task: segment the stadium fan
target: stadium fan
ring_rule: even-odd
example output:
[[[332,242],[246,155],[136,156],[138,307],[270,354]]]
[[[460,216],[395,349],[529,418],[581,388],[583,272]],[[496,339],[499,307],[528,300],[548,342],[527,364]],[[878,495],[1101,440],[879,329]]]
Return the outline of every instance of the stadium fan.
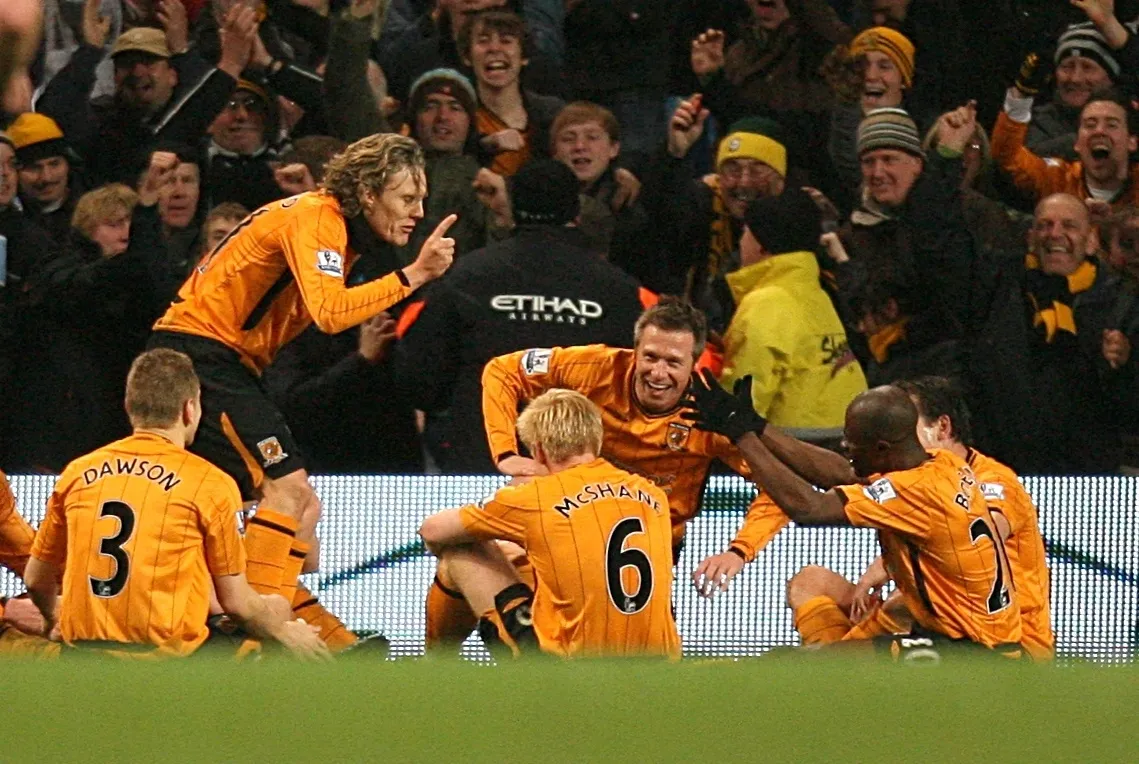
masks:
[[[816,444],[838,444],[845,409],[855,395],[866,390],[866,379],[849,347],[843,326],[831,300],[822,287],[816,249],[822,234],[820,209],[808,193],[795,187],[778,196],[757,198],[747,206],[745,229],[739,245],[740,268],[725,277],[738,307],[725,334],[725,363],[721,381],[727,387],[743,376],[752,376],[755,409],[783,430]]]
[[[591,400],[574,391],[555,389],[536,397],[517,419],[518,434],[546,473],[520,485],[507,485],[482,502],[427,517],[419,531],[427,547],[447,563],[452,583],[481,616],[479,634],[491,649],[503,643],[516,655],[535,643],[544,652],[562,656],[658,655],[679,658],[680,640],[671,610],[672,568],[671,529],[667,495],[649,480],[620,469],[600,457],[603,434],[602,413]],[[536,591],[521,581],[493,540],[503,539],[523,546],[537,573]]]
[[[78,200],[87,189],[78,170],[79,159],[57,123],[46,115],[28,112],[21,115],[8,127],[7,134],[16,150],[16,159],[19,171],[20,199],[32,221],[47,230],[54,240],[61,245],[69,242],[68,229]]]
[[[522,88],[521,80],[524,68],[529,62],[529,43],[524,19],[517,14],[497,9],[487,9],[471,15],[459,32],[458,48],[466,64],[473,69],[479,105],[475,123],[479,136],[479,147],[491,171],[503,176],[514,175],[530,158],[547,156],[550,148],[549,128],[564,104],[559,98],[539,94]]]
[[[1025,146],[1036,85],[1030,84],[1031,72],[1027,63],[1014,86],[1008,89],[1003,109],[992,132],[991,143],[994,160],[1011,178],[1016,187],[1036,202],[1053,193],[1070,193],[1081,199],[1092,199],[1118,212],[1139,202],[1139,166],[1130,159],[1138,144],[1130,104],[1121,94],[1108,90],[1093,94],[1081,109],[1074,147],[1078,159],[1071,161],[1055,158],[1044,159]]]
[[[1049,598],[1049,576],[1044,546],[1033,501],[1010,468],[972,448],[970,416],[960,389],[944,377],[926,377],[894,384],[908,395],[918,409],[917,438],[925,450],[946,449],[967,462],[980,482],[981,491],[1001,535],[1022,620],[1023,636],[1021,643],[1034,660],[1051,660],[1055,641],[1051,626]],[[859,640],[908,631],[912,620],[898,588],[883,602],[881,595],[883,587],[891,580],[882,557],[877,558],[855,586],[835,572],[816,566],[805,567],[788,582],[787,602],[795,612],[795,622],[805,644],[821,644],[839,640]],[[999,596],[1001,587],[995,585],[991,593]]]
[[[799,460],[793,441],[781,456],[764,443],[766,421],[752,409],[751,380],[745,377],[736,384],[734,394],[723,390],[711,377],[696,378],[687,401],[693,410],[686,415],[697,429],[721,434],[737,445],[761,485],[798,524],[877,528],[885,560],[916,623],[912,635],[935,646],[953,641],[971,642],[1009,657],[1020,657],[1022,633],[1020,612],[998,526],[986,505],[978,480],[963,458],[945,449],[927,453],[917,438],[918,410],[906,393],[892,386],[874,388],[856,397],[847,411],[844,440],[857,483],[846,468],[815,484],[832,489],[822,494],[800,476],[809,460]],[[800,630],[808,614],[799,613]]]
[[[514,418],[521,403],[555,387],[579,391],[600,407],[606,432],[601,455],[614,464],[646,476],[668,493],[673,527],[674,554],[678,556],[688,520],[695,516],[712,462],[717,458],[746,477],[748,465],[725,438],[693,430],[681,416],[680,403],[707,338],[703,313],[677,297],[666,297],[643,313],[634,326],[634,349],[613,348],[600,345],[526,350],[491,359],[483,373],[483,412],[489,445],[499,471],[514,477],[543,474],[543,466],[520,453]],[[693,575],[705,596],[726,588],[731,579],[789,521],[776,505],[757,497],[729,550],[704,560]],[[427,595],[428,644],[432,646],[467,636],[473,626],[473,615],[446,585],[447,572],[445,563]],[[832,469],[845,463],[841,456],[817,448],[816,457]],[[524,556],[514,561],[527,576]]]
[[[606,108],[589,102],[579,101],[569,104],[559,112],[550,130],[553,156],[571,169],[579,181],[582,204],[581,229],[598,252],[605,253],[607,259],[631,274],[639,267],[653,270],[652,262],[642,262],[651,233],[651,222],[645,207],[637,199],[642,184],[629,170],[616,166],[616,159],[623,151],[622,128],[614,114]]]
[[[281,347],[314,323],[323,331],[334,334],[357,325],[399,302],[450,267],[455,243],[445,235],[456,216],[446,217],[424,244],[414,263],[362,285],[346,287],[349,271],[360,257],[384,260],[387,247],[403,245],[423,215],[422,201],[426,193],[423,151],[409,138],[384,133],[359,140],[329,162],[322,189],[286,199],[257,210],[237,227],[195,270],[166,314],[155,325],[150,346],[181,350],[194,359],[203,388],[203,424],[193,449],[237,479],[244,499],[261,501],[246,535],[250,584],[261,593],[273,593],[290,584],[305,563],[310,571],[319,563],[315,529],[321,505],[308,481],[303,457],[284,417],[269,398],[259,377]],[[302,587],[294,601],[309,622],[322,624],[325,639],[346,648],[356,639]]]
[[[43,635],[48,636],[57,625],[67,647],[113,656],[185,656],[193,653],[207,640],[211,583],[223,608],[256,637],[278,641],[299,657],[329,657],[328,649],[318,636],[318,628],[293,619],[285,596],[258,596],[245,577],[245,557],[236,519],[243,505],[234,480],[203,459],[184,450],[193,442],[202,414],[199,383],[189,356],[166,349],[155,349],[137,357],[127,378],[125,405],[134,433],[69,463],[58,480],[32,547],[25,575],[29,593],[43,617]]]
[[[111,50],[115,87],[115,96],[89,100],[110,28],[110,19],[101,17],[99,0],[86,0],[83,7],[82,42],[63,69],[46,86],[37,103],[37,110],[53,118],[82,158],[91,184],[115,181],[133,184],[145,168],[148,156],[163,141],[197,145],[214,117],[229,101],[241,72],[248,62],[258,26],[255,10],[244,3],[231,6],[224,24],[225,31],[216,66],[210,68],[195,49],[178,50],[187,43],[184,38],[171,45],[171,32],[143,26],[130,29],[116,38]]]

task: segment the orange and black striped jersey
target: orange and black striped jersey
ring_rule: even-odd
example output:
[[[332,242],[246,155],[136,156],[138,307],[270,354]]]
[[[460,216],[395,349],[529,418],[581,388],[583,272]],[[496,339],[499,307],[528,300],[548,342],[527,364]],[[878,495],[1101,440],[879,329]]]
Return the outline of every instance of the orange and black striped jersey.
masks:
[[[553,388],[566,388],[582,393],[601,409],[604,428],[602,456],[617,467],[644,476],[666,493],[672,517],[674,542],[678,544],[685,534],[685,523],[697,514],[711,461],[719,459],[746,478],[751,470],[737,448],[726,437],[693,428],[681,415],[681,408],[656,416],[641,409],[633,394],[635,351],[598,345],[526,350],[500,356],[488,362],[483,373],[483,413],[491,454],[496,463],[509,454],[519,453],[514,424],[522,404]],[[776,505],[755,500],[747,520],[752,526],[747,549],[757,550],[790,521]]]
[[[59,624],[65,642],[102,641],[154,645],[163,653],[184,655],[194,651],[208,638],[207,620],[213,578],[245,573],[245,553],[238,530],[238,513],[243,505],[235,482],[216,467],[156,434],[138,433],[97,450],[68,464],[58,480],[32,549],[33,557],[64,568]]]
[[[1008,521],[1010,530],[1005,546],[1022,620],[1023,637],[1021,643],[1034,660],[1047,660],[1053,658],[1055,641],[1050,619],[1050,577],[1043,538],[1040,532],[1037,512],[1032,500],[1012,470],[1001,462],[970,448],[967,461],[980,483],[982,494],[991,513],[1000,513]]]
[[[252,213],[195,269],[164,316],[155,323],[154,330],[188,333],[216,340],[236,351],[250,368],[260,372],[270,363],[277,351],[314,322],[324,332],[333,334],[349,329],[406,298],[412,291],[401,272],[392,272],[379,279],[349,289],[344,280],[359,254],[349,245],[349,226],[335,198],[321,190],[274,202]],[[371,233],[360,230],[364,238]]]
[[[845,501],[845,512],[852,525],[878,529],[886,567],[918,624],[953,639],[967,639],[989,647],[1017,643],[1023,639],[1020,612],[1010,580],[1008,562],[999,534],[982,495],[978,479],[965,461],[948,451],[938,449],[918,467],[877,476],[869,486],[853,485],[835,489]]]
[[[17,510],[16,501],[6,475],[0,471],[0,563],[22,577],[32,548],[35,532]]]
[[[543,651],[563,656],[650,655],[680,657],[680,640],[671,608],[672,570],[672,539],[668,500],[662,491],[645,479],[614,467],[602,458],[521,484],[504,487],[483,503],[462,508],[461,517],[467,532],[480,539],[506,539],[524,547],[538,575],[533,610],[533,624]]]

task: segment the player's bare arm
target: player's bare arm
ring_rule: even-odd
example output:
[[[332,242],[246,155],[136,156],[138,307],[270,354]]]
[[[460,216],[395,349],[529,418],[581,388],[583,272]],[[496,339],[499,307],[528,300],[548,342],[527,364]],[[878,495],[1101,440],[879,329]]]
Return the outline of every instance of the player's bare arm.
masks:
[[[58,583],[61,571],[58,565],[31,556],[25,570],[24,580],[30,597],[43,617],[44,625],[43,636],[48,637],[58,620]]]
[[[684,416],[698,428],[724,435],[735,443],[753,471],[753,477],[791,519],[802,524],[819,525],[849,525],[840,496],[832,493],[822,494],[783,463],[760,441],[766,426],[766,420],[754,411],[751,393],[751,377],[745,377],[737,381],[733,393],[726,392],[707,372],[694,376],[686,402],[690,409]]]
[[[331,660],[331,654],[323,641],[319,637],[319,629],[298,620],[291,620],[291,607],[281,595],[270,595],[280,602],[281,607],[271,607],[267,601],[271,597],[262,597],[251,588],[243,574],[224,576],[214,576],[213,581],[219,602],[227,614],[241,622],[249,633],[259,638],[276,640],[296,656],[306,660]]]
[[[859,482],[848,460],[838,453],[799,440],[781,431],[773,426],[766,426],[763,431],[762,442],[776,457],[800,476],[814,485],[826,489]]]
[[[751,467],[757,483],[763,487],[793,521],[805,525],[850,526],[842,499],[834,492],[820,493],[809,483],[798,476],[774,455],[753,432],[748,432],[736,443]]]

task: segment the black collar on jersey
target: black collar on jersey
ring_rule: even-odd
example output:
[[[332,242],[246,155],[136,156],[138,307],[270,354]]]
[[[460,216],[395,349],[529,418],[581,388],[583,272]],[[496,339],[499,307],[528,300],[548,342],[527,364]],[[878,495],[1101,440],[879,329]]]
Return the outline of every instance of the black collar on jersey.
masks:
[[[401,268],[403,264],[393,246],[379,237],[361,214],[346,220],[349,247],[359,255],[362,262],[353,266],[352,270],[362,269],[366,280],[370,280]]]

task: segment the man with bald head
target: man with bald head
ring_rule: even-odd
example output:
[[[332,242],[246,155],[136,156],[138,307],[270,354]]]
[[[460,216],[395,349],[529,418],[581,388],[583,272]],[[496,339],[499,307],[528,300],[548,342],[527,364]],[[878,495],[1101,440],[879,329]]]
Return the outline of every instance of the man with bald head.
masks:
[[[1022,626],[1001,538],[970,467],[960,457],[946,450],[925,451],[917,437],[918,410],[908,395],[894,386],[877,387],[857,396],[846,411],[844,445],[857,479],[868,483],[816,481],[830,490],[822,494],[800,476],[813,455],[782,433],[774,449],[765,435],[766,423],[751,407],[750,378],[741,379],[732,395],[709,378],[693,380],[690,415],[696,427],[725,435],[734,441],[752,469],[753,477],[793,521],[805,525],[868,527],[878,529],[885,564],[915,622],[912,636],[938,641],[968,641],[1009,655],[1019,655]],[[830,595],[800,599],[789,590],[789,603],[795,610],[796,625],[806,642],[824,641],[808,636],[849,627],[849,620]]]
[[[1134,348],[1139,339],[1139,303],[1123,290],[1119,277],[1097,259],[1099,240],[1084,202],[1068,193],[1057,193],[1040,200],[1029,236],[1029,251],[1023,263],[1009,262],[991,284],[991,313],[976,343],[971,364],[970,404],[976,414],[980,448],[1023,474],[1102,474],[1117,471],[1121,461],[1120,424],[1136,418],[1137,363]]]

